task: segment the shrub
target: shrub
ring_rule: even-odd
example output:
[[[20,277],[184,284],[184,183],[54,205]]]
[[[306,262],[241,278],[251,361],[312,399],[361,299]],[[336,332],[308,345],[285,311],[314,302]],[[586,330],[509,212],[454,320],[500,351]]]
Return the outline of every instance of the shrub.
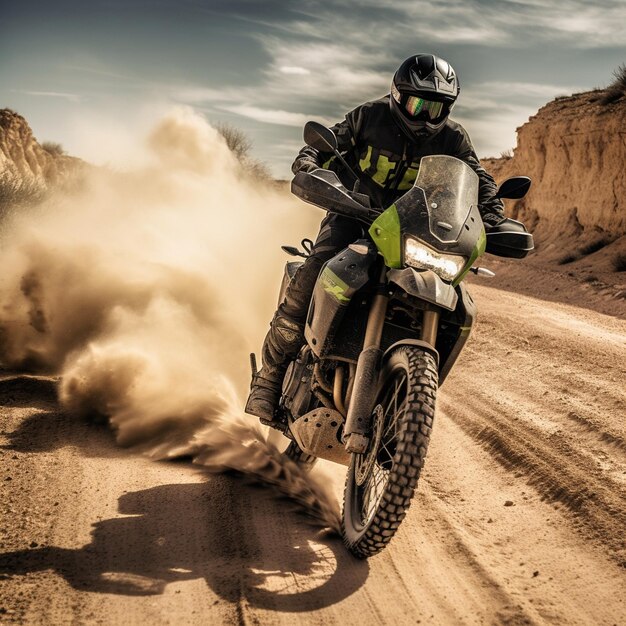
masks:
[[[571,263],[579,259],[581,257],[576,253],[570,253],[559,260],[558,263],[559,265],[563,265]]]
[[[244,132],[237,128],[225,123],[219,123],[214,127],[224,139],[229,149],[237,159],[241,161],[248,158],[252,145],[251,141]]]
[[[505,159],[511,159],[513,156],[513,149],[508,149],[506,150],[501,152],[500,154],[500,158]]]
[[[48,153],[53,156],[61,156],[66,154],[66,153],[61,144],[57,142],[46,141],[41,144],[42,148]]]
[[[613,73],[615,79],[606,89],[604,95],[600,98],[600,102],[605,105],[615,102],[623,97],[626,93],[626,64],[621,64]]]
[[[616,272],[622,272],[626,271],[626,252],[622,252],[617,254],[613,259],[613,267]]]
[[[603,237],[599,239],[588,244],[580,249],[579,252],[582,256],[585,256],[593,253],[603,248],[610,243],[611,243],[611,239],[608,237]]]
[[[238,160],[247,175],[257,180],[269,180],[271,176],[269,169],[265,164],[253,158],[250,153],[252,146],[252,142],[242,130],[225,123],[219,123],[215,125],[216,129],[224,139],[229,149]]]
[[[0,172],[0,217],[4,217],[12,208],[35,203],[43,199],[45,192],[45,188],[40,182],[33,178],[23,178],[5,169]]]

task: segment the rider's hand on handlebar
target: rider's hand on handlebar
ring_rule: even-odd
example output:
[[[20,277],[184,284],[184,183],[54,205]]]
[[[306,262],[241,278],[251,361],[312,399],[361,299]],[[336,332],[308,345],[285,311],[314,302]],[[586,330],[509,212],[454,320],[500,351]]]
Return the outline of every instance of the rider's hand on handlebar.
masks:
[[[312,161],[306,161],[304,162],[303,162],[298,171],[308,173],[310,173],[318,169],[320,169],[320,165]]]

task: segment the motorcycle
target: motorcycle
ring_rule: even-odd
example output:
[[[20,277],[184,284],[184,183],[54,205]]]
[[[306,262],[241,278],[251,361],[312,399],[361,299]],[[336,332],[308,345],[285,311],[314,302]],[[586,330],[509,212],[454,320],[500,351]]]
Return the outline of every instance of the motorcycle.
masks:
[[[297,173],[291,184],[292,194],[311,204],[358,221],[367,226],[369,236],[350,244],[322,267],[313,292],[305,327],[305,343],[286,371],[276,421],[271,423],[290,441],[284,454],[307,468],[319,458],[348,466],[342,517],[343,542],[356,557],[367,558],[381,551],[391,540],[407,512],[423,466],[433,426],[437,389],[446,379],[466,343],[475,320],[476,307],[463,281],[470,271],[485,277],[494,273],[474,265],[484,253],[523,259],[533,248],[533,237],[520,222],[508,219],[486,233],[478,208],[479,177],[466,163],[449,155],[422,157],[415,185],[387,209],[371,207],[369,197],[344,186],[335,172],[324,169]],[[356,179],[337,148],[337,139],[330,129],[311,121],[305,127],[304,142],[321,152],[332,152]],[[519,199],[527,193],[531,179],[516,176],[502,183],[496,195],[501,198]],[[279,301],[299,264],[292,261],[286,265]],[[285,245],[283,249],[293,255],[306,256],[310,251],[310,241],[304,240],[305,253]],[[252,372],[256,374],[256,358],[251,354]]]

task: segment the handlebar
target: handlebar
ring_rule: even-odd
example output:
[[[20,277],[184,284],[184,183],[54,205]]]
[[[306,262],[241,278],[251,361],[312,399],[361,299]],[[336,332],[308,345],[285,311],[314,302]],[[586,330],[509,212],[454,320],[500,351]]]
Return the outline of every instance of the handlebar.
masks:
[[[291,186],[292,193],[306,202],[335,213],[370,224],[381,214],[381,209],[370,208],[369,197],[363,194],[349,191],[341,182],[334,172],[320,168],[309,172],[298,172],[292,181]]]

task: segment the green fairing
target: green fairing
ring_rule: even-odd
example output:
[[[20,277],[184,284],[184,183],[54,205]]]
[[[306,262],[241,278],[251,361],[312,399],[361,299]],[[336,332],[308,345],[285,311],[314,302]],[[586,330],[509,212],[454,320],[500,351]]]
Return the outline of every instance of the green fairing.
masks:
[[[463,279],[473,265],[476,260],[485,252],[486,246],[486,234],[483,227],[480,237],[477,242],[468,261],[459,275],[455,279],[452,284],[455,286],[459,284]]]
[[[346,303],[350,302],[350,299],[344,295],[348,289],[348,285],[343,281],[333,272],[329,268],[324,268],[320,277],[320,280],[325,291],[334,296],[339,302]]]
[[[369,233],[383,257],[387,266],[391,268],[402,268],[401,239],[401,231],[400,222],[396,206],[393,204],[378,217],[372,224],[369,230]]]

